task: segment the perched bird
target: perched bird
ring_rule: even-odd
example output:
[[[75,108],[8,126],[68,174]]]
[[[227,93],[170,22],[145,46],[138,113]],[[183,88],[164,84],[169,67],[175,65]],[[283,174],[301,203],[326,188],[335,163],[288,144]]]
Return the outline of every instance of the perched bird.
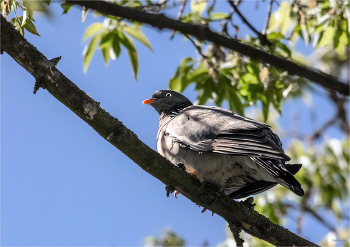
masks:
[[[303,196],[304,192],[300,184],[293,175],[297,173],[302,165],[298,164],[284,164],[291,159],[285,154],[279,137],[272,131],[268,125],[240,115],[234,112],[218,107],[209,106],[193,105],[190,100],[181,94],[170,90],[159,90],[153,94],[151,98],[142,102],[150,105],[159,113],[159,129],[157,135],[157,151],[175,165],[185,166],[187,172],[195,175],[202,183],[209,183],[219,188],[225,194],[237,199],[260,193],[273,187],[279,183],[299,196]]]

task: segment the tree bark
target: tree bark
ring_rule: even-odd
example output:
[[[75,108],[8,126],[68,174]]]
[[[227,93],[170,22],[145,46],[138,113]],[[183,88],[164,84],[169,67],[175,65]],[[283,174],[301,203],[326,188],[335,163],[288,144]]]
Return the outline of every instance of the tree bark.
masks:
[[[161,181],[166,185],[170,185],[193,202],[210,210],[214,213],[219,215],[227,221],[241,226],[243,230],[252,235],[275,245],[282,246],[315,246],[315,244],[302,238],[282,227],[273,223],[268,219],[257,212],[226,196],[217,192],[211,187],[201,184],[197,179],[181,169],[175,166],[141,141],[138,138],[132,131],[127,128],[117,119],[101,108],[99,104],[67,78],[55,67],[57,59],[49,60],[31,44],[8,22],[1,15],[1,50],[5,52],[13,58],[16,62],[30,73],[36,79],[36,85],[44,88],[58,100],[70,109],[79,117],[88,124],[105,139],[121,151],[144,170]]]
[[[104,1],[90,1],[68,0],[66,2],[74,4],[95,10],[106,16],[112,16],[124,18],[142,23],[148,24],[159,29],[170,29],[174,31],[178,31],[184,34],[191,35],[201,40],[206,40],[240,53],[245,56],[257,61],[268,64],[289,73],[289,75],[294,75],[305,78],[325,88],[339,93],[348,96],[350,95],[350,88],[349,84],[344,83],[337,79],[337,78],[316,69],[306,67],[284,58],[278,57],[261,50],[242,43],[234,39],[232,39],[211,31],[208,27],[195,25],[171,19],[162,14],[154,14],[138,11],[131,8],[124,7]]]

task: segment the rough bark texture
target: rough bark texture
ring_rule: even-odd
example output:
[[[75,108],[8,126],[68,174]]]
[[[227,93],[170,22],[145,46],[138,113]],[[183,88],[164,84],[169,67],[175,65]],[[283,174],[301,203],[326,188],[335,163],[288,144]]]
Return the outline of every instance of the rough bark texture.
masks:
[[[143,143],[132,131],[125,127],[122,123],[100,107],[98,102],[95,101],[61,73],[55,66],[55,62],[49,60],[32,45],[23,38],[14,28],[14,27],[1,16],[1,49],[13,58],[17,63],[28,71],[35,79],[37,83],[43,87],[57,99],[93,128],[97,132],[104,138],[130,158],[144,170],[164,183],[173,187],[193,202],[210,210],[214,213],[219,215],[227,221],[241,226],[241,229],[252,235],[278,246],[315,246],[315,244],[300,237],[280,226],[273,223],[268,219],[257,212],[226,196],[218,193],[210,187],[204,186],[194,177],[173,165],[163,157]]]
[[[260,62],[266,63],[279,69],[286,71],[291,75],[296,75],[307,79],[320,85],[325,88],[339,93],[348,96],[350,95],[350,88],[349,84],[344,83],[332,76],[315,69],[309,68],[284,58],[278,57],[248,45],[243,44],[236,40],[232,39],[211,31],[208,27],[195,25],[171,19],[162,14],[153,14],[139,11],[103,1],[81,1],[67,0],[67,2],[95,10],[105,15],[120,17],[139,22],[148,24],[159,29],[171,29],[185,34],[194,36],[200,40],[206,40],[240,53]]]

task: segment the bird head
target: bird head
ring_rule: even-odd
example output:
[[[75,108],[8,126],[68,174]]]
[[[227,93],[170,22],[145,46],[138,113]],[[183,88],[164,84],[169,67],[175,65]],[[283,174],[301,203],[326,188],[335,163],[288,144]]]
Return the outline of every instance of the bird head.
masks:
[[[143,104],[147,104],[152,106],[158,113],[160,115],[164,114],[165,115],[177,115],[180,111],[188,106],[192,105],[192,102],[187,98],[181,94],[177,92],[170,90],[159,90],[154,93],[151,98],[143,101]]]

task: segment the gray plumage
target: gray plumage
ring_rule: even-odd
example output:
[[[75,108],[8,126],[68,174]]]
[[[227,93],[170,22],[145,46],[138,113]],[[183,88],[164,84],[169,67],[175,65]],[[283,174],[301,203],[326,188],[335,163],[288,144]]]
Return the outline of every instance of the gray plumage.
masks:
[[[186,171],[195,175],[203,182],[208,182],[218,187],[226,194],[236,199],[259,193],[280,184],[301,197],[304,193],[299,183],[293,176],[301,167],[301,165],[286,165],[285,162],[290,160],[282,148],[282,144],[278,136],[272,132],[268,125],[240,115],[234,112],[217,107],[207,106],[194,106],[185,96],[170,90],[161,90],[154,93],[151,99],[145,100],[143,104],[151,104],[159,114],[159,128],[157,136],[157,151],[175,165],[182,164],[186,167]]]

